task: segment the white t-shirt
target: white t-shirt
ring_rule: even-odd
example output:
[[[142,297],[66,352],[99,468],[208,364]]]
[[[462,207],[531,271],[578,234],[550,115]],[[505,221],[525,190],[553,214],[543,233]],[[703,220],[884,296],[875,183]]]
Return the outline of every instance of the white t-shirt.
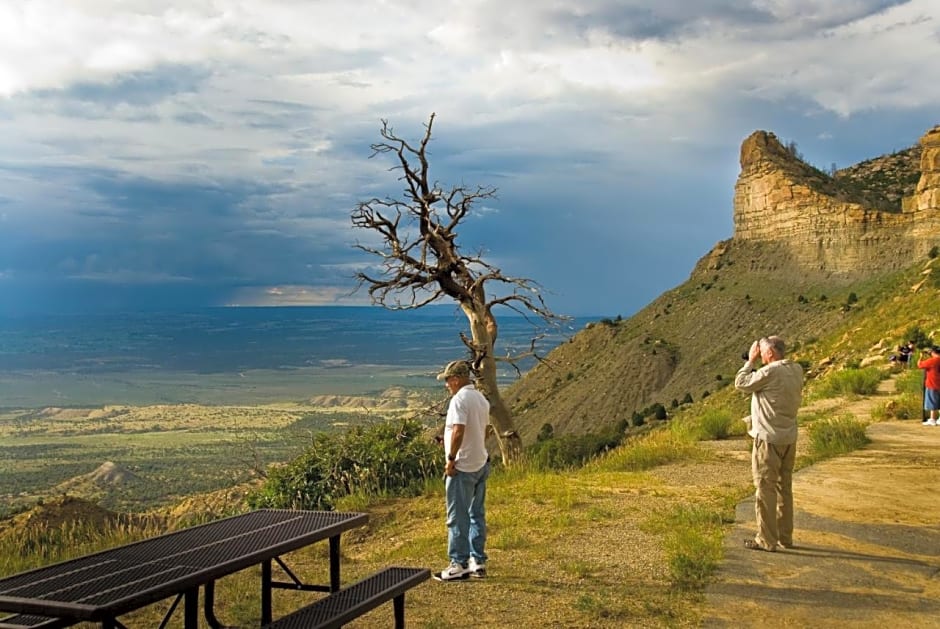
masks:
[[[450,455],[452,433],[454,424],[461,424],[465,426],[462,443],[456,455],[455,466],[458,471],[467,472],[476,472],[485,465],[488,455],[485,445],[485,433],[489,418],[490,403],[471,383],[457,391],[450,400],[446,418],[444,436],[445,455]]]

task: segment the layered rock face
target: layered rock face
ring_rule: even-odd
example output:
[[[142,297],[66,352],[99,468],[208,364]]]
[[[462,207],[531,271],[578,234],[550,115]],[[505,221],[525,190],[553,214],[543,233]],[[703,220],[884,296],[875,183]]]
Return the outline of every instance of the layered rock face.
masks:
[[[757,131],[744,141],[741,148],[741,172],[734,188],[734,241],[773,242],[787,247],[796,263],[803,269],[828,275],[852,276],[908,266],[913,257],[922,257],[934,246],[940,244],[940,125],[927,133],[920,141],[920,174],[914,194],[903,198],[897,212],[884,210],[885,203],[880,203],[803,162],[786,149],[772,133]],[[900,173],[901,177],[916,177],[918,173]]]

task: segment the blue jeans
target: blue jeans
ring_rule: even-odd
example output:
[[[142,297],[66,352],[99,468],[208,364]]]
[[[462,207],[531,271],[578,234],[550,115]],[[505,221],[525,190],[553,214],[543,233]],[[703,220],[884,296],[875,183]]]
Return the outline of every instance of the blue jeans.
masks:
[[[475,472],[465,472],[457,471],[455,475],[446,477],[445,489],[448,535],[448,553],[450,560],[465,566],[472,555],[478,563],[484,563],[487,558],[485,551],[486,536],[485,507],[486,481],[490,473],[490,465],[488,461],[484,466]]]

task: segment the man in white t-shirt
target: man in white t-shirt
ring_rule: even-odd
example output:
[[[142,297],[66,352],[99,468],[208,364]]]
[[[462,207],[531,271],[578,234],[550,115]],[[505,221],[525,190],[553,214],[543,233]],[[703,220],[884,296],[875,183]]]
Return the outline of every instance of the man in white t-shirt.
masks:
[[[489,402],[475,387],[470,377],[470,367],[466,361],[452,361],[436,379],[445,381],[445,386],[452,395],[447,412],[443,441],[446,459],[445,474],[445,494],[447,515],[449,567],[433,575],[435,579],[442,581],[461,580],[471,576],[481,578],[486,576],[485,564],[487,557],[485,550],[486,536],[485,507],[486,481],[490,472],[489,459],[485,444],[486,429],[489,421]]]

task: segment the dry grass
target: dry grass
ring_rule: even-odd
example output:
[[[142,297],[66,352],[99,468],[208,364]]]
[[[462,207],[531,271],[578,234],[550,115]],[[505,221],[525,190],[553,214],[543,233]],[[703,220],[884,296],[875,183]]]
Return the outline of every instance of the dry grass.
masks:
[[[695,430],[678,425],[648,434],[576,471],[561,473],[541,472],[520,467],[496,472],[491,479],[488,492],[489,550],[489,578],[452,583],[428,582],[407,594],[408,627],[446,628],[467,626],[588,628],[623,627],[698,627],[705,610],[701,589],[720,557],[722,533],[733,518],[733,506],[750,491],[749,441],[740,437],[714,441],[694,441]],[[443,568],[447,561],[442,482],[431,482],[422,496],[369,503],[353,496],[338,508],[370,512],[370,524],[343,536],[343,582],[349,582],[390,564]],[[219,581],[216,604],[222,622],[243,626],[258,624],[258,573],[255,568]],[[320,544],[286,557],[293,571],[309,582],[327,582],[327,545]],[[165,601],[126,617],[127,626],[157,626],[170,602]],[[312,599],[310,594],[278,590],[275,594],[275,615],[282,615]],[[389,604],[348,625],[354,629],[390,625],[392,608]],[[813,405],[825,415],[857,406],[859,401],[831,400]]]

